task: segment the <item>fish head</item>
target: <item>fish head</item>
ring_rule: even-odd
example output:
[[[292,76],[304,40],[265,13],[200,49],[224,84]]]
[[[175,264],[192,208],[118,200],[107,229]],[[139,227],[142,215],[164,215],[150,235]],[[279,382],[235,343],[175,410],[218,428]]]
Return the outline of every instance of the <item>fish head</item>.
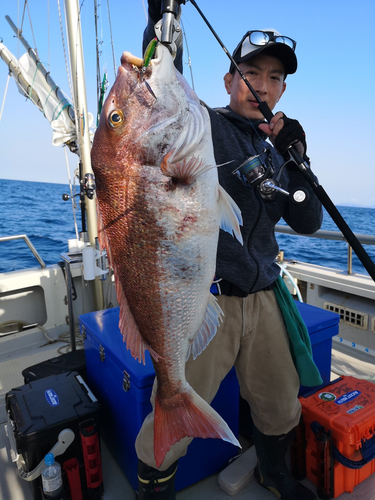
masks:
[[[167,48],[161,44],[157,45],[155,58],[151,60],[143,75],[133,61],[139,59],[124,51],[116,79],[103,106],[98,127],[94,137],[92,156],[94,170],[99,165],[107,164],[118,165],[118,161],[154,166],[160,165],[163,159],[186,125],[192,100],[196,105],[200,101],[174,66],[172,56]],[[152,89],[151,93],[148,87]]]

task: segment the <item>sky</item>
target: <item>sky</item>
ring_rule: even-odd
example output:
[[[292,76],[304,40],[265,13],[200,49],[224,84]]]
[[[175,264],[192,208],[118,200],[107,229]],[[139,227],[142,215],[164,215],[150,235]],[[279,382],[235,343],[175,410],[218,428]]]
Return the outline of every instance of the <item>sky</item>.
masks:
[[[244,34],[251,29],[274,29],[297,41],[298,71],[287,78],[287,89],[274,111],[282,111],[289,117],[298,119],[306,132],[311,167],[328,195],[336,205],[375,207],[375,125],[375,4],[374,0],[313,0],[307,1],[293,0],[258,2],[247,0],[196,0],[199,6],[229,51],[232,52]],[[0,59],[0,106],[4,105],[0,125],[0,178],[68,184],[68,174],[73,177],[78,157],[69,152],[69,163],[67,168],[64,149],[52,146],[52,131],[49,123],[35,106],[18,92],[12,78],[4,101],[9,68]],[[22,27],[23,35],[32,47],[36,47],[41,60],[59,87],[70,96],[59,21],[57,0],[30,0],[22,23],[24,1],[14,1],[0,3],[0,39],[17,59],[24,51],[4,17],[8,14],[15,24]],[[188,1],[182,8],[182,26],[185,34],[184,75],[192,86],[190,67],[193,75],[194,88],[199,97],[211,107],[226,106],[230,101],[224,88],[223,77],[228,70],[230,61],[192,4]],[[108,20],[107,1],[98,0],[98,40],[100,44],[100,73],[107,69],[110,86],[115,77],[112,49],[111,30],[117,68],[124,49],[142,57],[142,36],[146,21],[145,7],[147,0],[109,0],[111,27]],[[94,115],[97,109],[96,42],[94,12],[94,0],[80,0],[88,108]],[[64,1],[60,0],[61,13],[64,17]],[[189,53],[191,66],[187,65]]]

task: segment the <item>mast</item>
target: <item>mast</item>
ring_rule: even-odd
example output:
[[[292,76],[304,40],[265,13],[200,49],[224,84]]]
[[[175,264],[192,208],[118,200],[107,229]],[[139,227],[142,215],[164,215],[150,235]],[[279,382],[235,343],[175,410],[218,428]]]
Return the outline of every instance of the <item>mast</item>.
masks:
[[[78,0],[65,0],[65,7],[67,22],[67,28],[73,90],[73,96],[76,121],[77,135],[81,161],[82,165],[82,177],[79,182],[82,182],[86,174],[93,174],[90,155],[91,147],[89,131],[89,124],[86,93],[81,26]],[[87,217],[87,229],[91,246],[95,249],[98,235],[95,195],[92,200],[85,196],[85,202]],[[96,276],[94,283],[94,293],[95,305],[98,310],[104,308],[103,299],[103,293],[101,283]]]

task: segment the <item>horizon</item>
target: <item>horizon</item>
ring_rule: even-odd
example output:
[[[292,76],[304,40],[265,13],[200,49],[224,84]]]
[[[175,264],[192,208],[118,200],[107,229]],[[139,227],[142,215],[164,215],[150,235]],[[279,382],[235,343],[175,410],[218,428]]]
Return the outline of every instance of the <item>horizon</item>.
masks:
[[[69,183],[67,182],[48,182],[44,181],[28,180],[17,179],[5,178],[0,178],[0,181],[22,182],[36,183],[49,184],[58,186],[62,186],[69,187]],[[343,204],[339,204],[335,206],[337,207],[354,208],[362,208],[375,209],[375,203],[373,206],[369,206],[357,204],[341,203]]]

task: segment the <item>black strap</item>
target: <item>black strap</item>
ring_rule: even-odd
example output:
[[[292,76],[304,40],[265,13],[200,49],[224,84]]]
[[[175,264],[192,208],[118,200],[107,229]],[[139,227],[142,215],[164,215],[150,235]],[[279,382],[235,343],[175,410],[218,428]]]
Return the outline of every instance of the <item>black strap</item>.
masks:
[[[223,295],[230,296],[245,297],[249,294],[237,286],[224,279],[215,278],[215,283],[211,287],[211,292],[215,295]],[[270,285],[258,291],[265,291],[272,290],[275,286],[275,282]],[[250,293],[255,293],[254,291]]]

